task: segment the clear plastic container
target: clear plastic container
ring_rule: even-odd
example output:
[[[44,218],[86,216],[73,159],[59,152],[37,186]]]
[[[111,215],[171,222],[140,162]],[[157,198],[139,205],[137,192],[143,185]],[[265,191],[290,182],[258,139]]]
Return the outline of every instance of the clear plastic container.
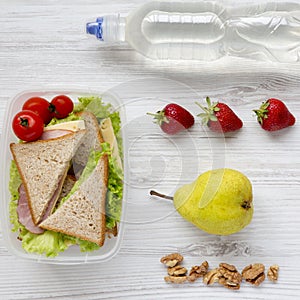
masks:
[[[141,6],[132,12],[126,17],[122,17],[118,14],[99,17],[95,22],[87,23],[86,27],[87,33],[94,35],[100,40],[107,43],[118,43],[126,41],[136,50],[146,56],[153,59],[188,60],[196,60],[211,61],[227,56],[243,57],[260,60],[286,62],[294,62],[299,61],[300,53],[300,3],[285,3],[274,2],[255,4],[244,6],[238,4],[234,6],[225,6],[216,2],[194,1],[152,1]]]
[[[12,119],[16,113],[20,111],[24,102],[29,98],[35,96],[45,97],[47,99],[51,99],[56,95],[63,94],[67,95],[76,103],[77,98],[83,96],[101,96],[104,103],[111,103],[114,109],[120,112],[121,124],[125,125],[125,113],[123,107],[118,99],[113,93],[107,92],[103,93],[70,89],[65,90],[44,90],[26,91],[22,92],[9,101],[6,110],[3,131],[1,137],[1,173],[2,183],[1,190],[0,213],[1,230],[7,247],[11,253],[19,257],[32,261],[57,264],[79,264],[91,262],[103,262],[112,258],[119,250],[123,234],[125,221],[126,197],[127,192],[125,184],[128,175],[127,160],[127,146],[124,126],[122,126],[122,135],[124,154],[124,188],[121,220],[119,225],[117,237],[106,238],[103,246],[98,250],[90,252],[81,252],[77,245],[71,246],[66,250],[53,258],[31,253],[25,252],[20,242],[17,238],[17,233],[11,231],[12,226],[10,222],[9,208],[9,204],[11,197],[9,190],[10,167],[12,156],[9,147],[9,143],[18,141],[11,128]]]

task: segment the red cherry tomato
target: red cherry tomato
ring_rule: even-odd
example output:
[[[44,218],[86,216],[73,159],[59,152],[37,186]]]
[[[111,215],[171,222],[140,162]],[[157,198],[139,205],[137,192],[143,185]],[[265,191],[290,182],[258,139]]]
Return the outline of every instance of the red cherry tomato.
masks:
[[[52,116],[57,117],[55,118],[61,119],[67,117],[73,110],[74,105],[73,102],[68,96],[64,95],[58,95],[52,99],[51,104],[53,107],[53,112]]]
[[[18,138],[24,141],[28,142],[37,140],[42,134],[43,133],[44,125],[43,119],[37,114],[35,112],[28,110],[24,110],[16,114],[12,122],[12,127],[14,132]]]
[[[52,109],[51,105],[46,99],[39,97],[31,97],[33,98],[29,98],[23,105],[22,109],[25,110],[30,110],[38,114],[43,120],[45,124],[47,124],[51,121],[52,117]]]

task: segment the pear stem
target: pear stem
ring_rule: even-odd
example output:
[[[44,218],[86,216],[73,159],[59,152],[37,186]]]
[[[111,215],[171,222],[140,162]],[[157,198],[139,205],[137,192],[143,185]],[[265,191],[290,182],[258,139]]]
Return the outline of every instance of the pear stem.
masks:
[[[156,196],[162,198],[169,200],[172,200],[173,202],[173,198],[172,196],[168,196],[157,192],[153,190],[151,190],[150,193],[150,195]]]

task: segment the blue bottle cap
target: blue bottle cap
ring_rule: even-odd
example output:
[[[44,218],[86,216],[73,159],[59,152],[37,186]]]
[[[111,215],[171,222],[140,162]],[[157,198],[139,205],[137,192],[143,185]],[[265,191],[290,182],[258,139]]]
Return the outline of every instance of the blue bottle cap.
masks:
[[[86,31],[88,34],[95,35],[99,40],[103,41],[103,30],[102,26],[103,22],[103,17],[98,17],[95,22],[91,22],[86,24]]]

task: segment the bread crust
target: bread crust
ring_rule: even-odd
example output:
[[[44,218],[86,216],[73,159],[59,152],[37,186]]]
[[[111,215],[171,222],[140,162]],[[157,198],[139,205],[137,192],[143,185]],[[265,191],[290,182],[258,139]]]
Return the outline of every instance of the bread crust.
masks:
[[[93,121],[95,128],[99,127],[99,124],[97,119],[95,115],[91,112],[85,110],[85,111],[78,112],[77,115],[78,116],[84,119],[85,120],[87,119],[85,118],[90,118],[92,121],[93,119]],[[104,141],[103,137],[100,130],[99,130],[97,135],[99,143],[103,143]]]

